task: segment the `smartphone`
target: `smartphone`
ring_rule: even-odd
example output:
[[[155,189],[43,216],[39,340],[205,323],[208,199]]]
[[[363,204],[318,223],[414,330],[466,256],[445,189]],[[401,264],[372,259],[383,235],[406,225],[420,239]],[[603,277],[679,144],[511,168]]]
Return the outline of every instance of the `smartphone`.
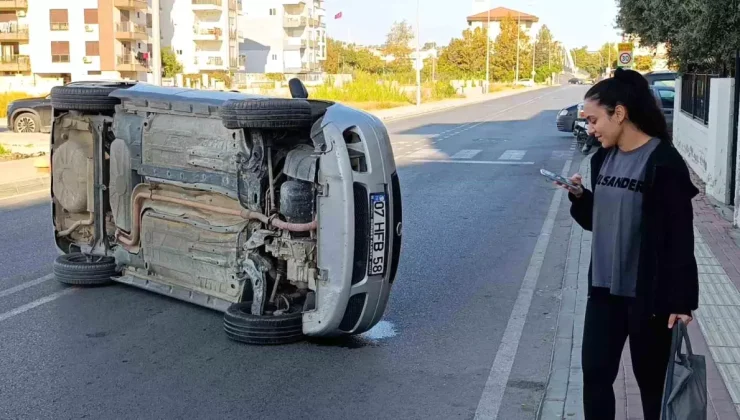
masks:
[[[569,187],[575,190],[582,188],[568,179],[549,171],[543,169],[539,170],[542,175],[551,180],[560,183]]]

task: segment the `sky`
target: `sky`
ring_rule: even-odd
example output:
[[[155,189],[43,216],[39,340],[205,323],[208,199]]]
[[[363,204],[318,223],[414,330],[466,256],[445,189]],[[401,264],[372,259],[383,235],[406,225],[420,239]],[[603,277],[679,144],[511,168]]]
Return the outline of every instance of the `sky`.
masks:
[[[618,42],[619,38],[615,26],[615,22],[617,11],[616,0],[510,0],[502,1],[490,0],[491,8],[505,7],[538,16],[541,22],[548,26],[557,40],[562,42],[569,48],[578,48],[585,45],[592,49],[597,49],[607,42]],[[341,40],[366,45],[379,45],[384,43],[386,35],[393,22],[406,19],[415,29],[417,17],[417,0],[412,0],[326,0],[327,36]],[[467,26],[466,17],[472,14],[473,0],[418,0],[420,2],[419,15],[420,38],[422,45],[426,42],[436,42],[440,45],[447,45],[452,37],[460,37],[462,32]],[[339,12],[343,13],[340,19],[333,18]]]

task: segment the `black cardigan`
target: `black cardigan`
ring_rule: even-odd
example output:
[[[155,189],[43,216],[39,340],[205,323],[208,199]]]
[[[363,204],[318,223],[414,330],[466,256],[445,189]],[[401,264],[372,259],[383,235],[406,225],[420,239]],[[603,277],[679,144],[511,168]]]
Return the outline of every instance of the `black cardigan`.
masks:
[[[636,293],[637,308],[647,315],[664,314],[689,314],[698,307],[698,271],[694,251],[693,211],[692,199],[699,191],[691,181],[687,165],[677,150],[668,142],[662,141],[648,158],[643,193],[643,207],[641,229],[641,242]],[[569,193],[571,204],[571,214],[575,221],[586,230],[592,231],[594,196],[597,192],[595,181],[609,150],[600,148],[593,157],[591,163],[591,174],[592,190],[585,189],[580,199]],[[590,297],[592,286],[592,274],[590,265],[588,279]]]

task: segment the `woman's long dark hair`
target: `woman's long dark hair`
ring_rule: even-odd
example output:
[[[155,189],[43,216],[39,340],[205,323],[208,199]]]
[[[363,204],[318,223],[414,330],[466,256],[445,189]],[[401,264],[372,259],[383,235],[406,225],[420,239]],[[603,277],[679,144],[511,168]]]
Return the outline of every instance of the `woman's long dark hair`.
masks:
[[[627,110],[629,120],[641,131],[651,136],[667,142],[672,142],[672,137],[668,130],[664,115],[651,91],[647,80],[638,72],[619,68],[614,73],[614,77],[603,80],[592,87],[585,95],[585,99],[595,101],[606,108],[609,115],[613,115],[618,104],[624,106]]]

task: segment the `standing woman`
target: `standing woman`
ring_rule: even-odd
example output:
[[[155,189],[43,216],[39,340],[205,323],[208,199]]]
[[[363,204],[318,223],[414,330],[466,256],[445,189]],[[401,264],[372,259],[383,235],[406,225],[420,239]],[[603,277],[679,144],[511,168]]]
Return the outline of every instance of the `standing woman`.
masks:
[[[586,93],[584,108],[590,131],[603,145],[594,155],[591,162],[591,191],[581,186],[581,176],[576,174],[571,179],[579,188],[568,188],[572,217],[584,229],[593,232],[588,300],[585,318],[582,353],[584,411],[586,420],[609,420],[615,417],[615,400],[613,385],[618,373],[623,348],[628,337],[634,372],[640,390],[645,420],[659,420],[663,387],[670,350],[673,326],[679,319],[688,324],[692,319],[692,311],[698,307],[698,277],[694,246],[692,198],[699,192],[691,182],[687,165],[672,144],[664,117],[644,78],[636,71],[617,69],[613,77],[597,83]]]

